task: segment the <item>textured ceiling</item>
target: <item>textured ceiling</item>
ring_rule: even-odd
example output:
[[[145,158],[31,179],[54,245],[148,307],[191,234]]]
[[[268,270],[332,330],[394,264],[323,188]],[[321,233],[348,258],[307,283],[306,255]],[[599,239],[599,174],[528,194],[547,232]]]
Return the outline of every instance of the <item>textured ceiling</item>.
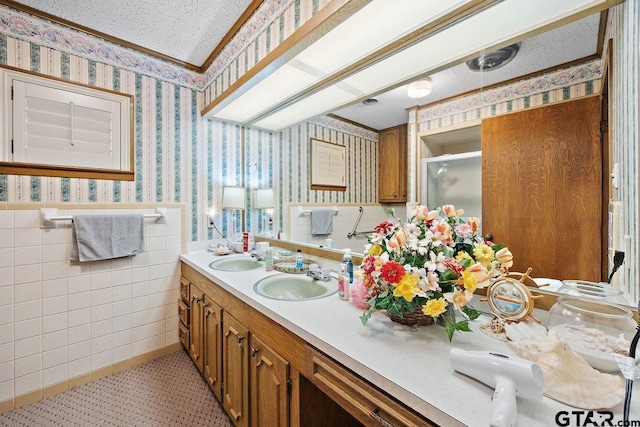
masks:
[[[21,0],[17,2],[94,30],[196,66],[201,66],[252,1],[248,0]],[[376,96],[379,102],[374,105],[366,106],[360,103],[333,113],[342,117],[375,129],[383,129],[407,122],[407,108],[431,103],[457,95],[596,54],[600,14],[596,14],[522,42],[520,51],[514,60],[502,68],[484,73],[470,72],[464,63],[432,75],[433,91],[428,97],[414,99],[408,98],[406,85]]]
[[[229,30],[251,3],[252,0],[61,0],[18,0],[19,3],[129,42],[196,66],[201,66]]]
[[[376,96],[378,103],[371,105],[357,104],[335,112],[334,114],[379,130],[408,122],[406,109],[418,105],[428,104],[474,90],[543,70],[596,54],[597,46],[600,14],[598,13],[521,42],[520,51],[512,61],[501,68],[482,73],[470,71],[464,63],[431,75],[433,89],[430,95],[423,98],[414,99],[408,97],[406,85]]]

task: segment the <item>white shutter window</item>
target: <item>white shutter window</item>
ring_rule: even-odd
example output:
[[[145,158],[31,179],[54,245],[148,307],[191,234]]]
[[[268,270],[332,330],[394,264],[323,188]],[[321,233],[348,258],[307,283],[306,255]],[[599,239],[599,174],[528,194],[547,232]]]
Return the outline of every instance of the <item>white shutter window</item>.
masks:
[[[14,140],[23,139],[23,144],[14,144],[13,162],[52,163],[59,165],[83,167],[89,165],[96,168],[117,169],[121,168],[119,132],[113,132],[113,121],[120,122],[119,104],[111,101],[21,81],[15,79],[13,83],[14,101],[13,107],[14,123]]]
[[[9,126],[3,126],[4,146],[0,155],[0,161],[33,165],[49,165],[94,170],[128,171],[132,163],[130,144],[130,118],[131,96],[22,72],[2,69],[0,73],[3,81],[2,117]]]

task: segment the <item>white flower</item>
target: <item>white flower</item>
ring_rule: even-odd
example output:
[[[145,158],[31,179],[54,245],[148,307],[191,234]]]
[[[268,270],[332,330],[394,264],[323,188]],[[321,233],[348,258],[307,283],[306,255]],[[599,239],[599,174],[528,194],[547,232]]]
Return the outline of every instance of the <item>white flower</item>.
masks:
[[[430,260],[426,261],[424,267],[431,272],[436,271],[443,272],[446,268],[443,263],[446,258],[443,253],[438,253],[437,256],[434,252],[430,252],[429,256]]]

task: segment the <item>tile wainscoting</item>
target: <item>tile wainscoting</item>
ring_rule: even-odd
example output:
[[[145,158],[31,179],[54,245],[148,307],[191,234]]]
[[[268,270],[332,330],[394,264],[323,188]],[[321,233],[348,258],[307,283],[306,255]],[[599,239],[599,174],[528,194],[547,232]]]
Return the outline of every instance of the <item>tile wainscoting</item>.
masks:
[[[0,203],[0,412],[4,412],[131,367],[178,349],[179,254],[186,249],[185,208],[182,204],[91,204]],[[154,213],[159,206],[167,207],[166,224],[157,223],[152,219],[145,219],[145,251],[134,257],[86,263],[68,261],[71,238],[71,221],[61,221],[56,228],[41,228],[40,207],[54,207],[59,209],[59,215],[94,214]]]

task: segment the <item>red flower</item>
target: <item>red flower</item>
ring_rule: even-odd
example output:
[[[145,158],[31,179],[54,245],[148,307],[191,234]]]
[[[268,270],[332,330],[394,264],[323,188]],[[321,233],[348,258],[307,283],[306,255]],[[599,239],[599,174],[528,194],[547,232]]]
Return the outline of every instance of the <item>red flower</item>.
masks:
[[[383,221],[374,228],[375,231],[379,234],[385,234],[389,232],[393,229],[394,225],[392,222],[387,221]]]
[[[382,265],[381,270],[381,277],[388,282],[394,284],[399,283],[405,273],[404,267],[400,264],[394,261],[390,261]]]

